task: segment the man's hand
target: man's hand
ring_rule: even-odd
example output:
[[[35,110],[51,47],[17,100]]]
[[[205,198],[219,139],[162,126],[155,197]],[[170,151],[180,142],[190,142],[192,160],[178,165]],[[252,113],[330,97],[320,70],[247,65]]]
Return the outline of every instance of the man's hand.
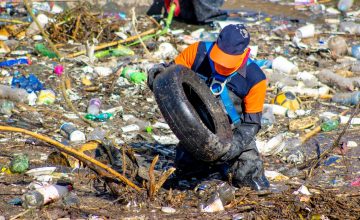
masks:
[[[165,65],[163,64],[156,64],[148,70],[148,73],[147,84],[151,91],[153,91],[153,84],[155,79],[158,74],[162,72],[165,68]]]

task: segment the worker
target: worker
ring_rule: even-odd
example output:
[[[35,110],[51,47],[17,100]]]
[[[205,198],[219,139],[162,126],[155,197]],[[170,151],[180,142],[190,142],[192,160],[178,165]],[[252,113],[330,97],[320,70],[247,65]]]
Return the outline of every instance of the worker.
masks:
[[[169,12],[171,3],[174,3],[176,6],[174,13],[175,19],[188,23],[195,24],[202,24],[210,22],[214,18],[218,18],[227,17],[227,11],[219,9],[223,4],[225,0],[190,0],[192,1],[186,0],[154,0],[153,4],[150,7],[147,13],[148,15],[152,15],[161,14],[164,7],[167,13]]]
[[[222,100],[230,121],[234,126],[232,143],[230,149],[217,161],[213,161],[213,163],[220,164],[223,169],[225,176],[231,176],[234,184],[238,186],[249,186],[256,190],[261,190],[268,187],[269,183],[264,174],[263,162],[257,149],[254,139],[261,126],[262,111],[266,93],[266,77],[262,70],[254,63],[249,59],[250,49],[248,46],[250,41],[250,35],[244,25],[239,24],[237,25],[229,25],[223,28],[218,37],[216,42],[198,42],[191,45],[175,58],[174,64],[182,65],[192,70],[201,76],[206,82],[213,94]],[[180,139],[177,149],[175,164],[180,173],[192,172],[196,167],[199,170],[212,166],[207,162],[203,161],[196,155],[192,155],[184,149],[183,144]],[[152,90],[153,82],[156,76],[167,67],[163,64],[157,64],[148,71],[148,86]]]

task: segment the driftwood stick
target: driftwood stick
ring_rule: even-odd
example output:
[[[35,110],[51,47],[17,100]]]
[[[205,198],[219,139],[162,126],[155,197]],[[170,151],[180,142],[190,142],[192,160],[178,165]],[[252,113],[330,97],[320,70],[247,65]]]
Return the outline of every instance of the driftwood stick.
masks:
[[[121,40],[107,43],[101,44],[95,47],[95,51],[107,48],[113,46],[115,46],[119,44],[125,43],[136,40],[139,37],[147,36],[148,35],[153,34],[158,30],[156,29],[150,29],[150,30],[143,32],[136,36],[132,36],[124,40]],[[67,55],[66,57],[69,58],[73,58],[81,55],[86,54],[86,50],[83,50],[81,51]]]
[[[159,155],[157,155],[153,160],[150,166],[149,171],[149,184],[148,193],[151,200],[155,194],[155,187],[156,189],[155,180],[154,169],[157,162],[159,158]]]
[[[156,183],[155,188],[155,193],[154,191],[155,195],[158,191],[169,177],[176,169],[172,167],[171,168],[164,172],[159,179],[160,180]]]
[[[105,170],[110,174],[116,178],[121,180],[123,182],[137,191],[141,191],[141,189],[128,179],[124,176],[120,174],[116,171],[104,164],[88,156],[87,155],[72,148],[64,145],[46,136],[29,131],[25,129],[8,126],[0,126],[0,131],[18,132],[21,133],[29,135],[33,137],[41,140],[50,144],[54,146],[59,150],[74,157],[80,161],[84,162],[85,163],[90,163],[100,168]]]
[[[139,42],[140,42],[143,47],[145,51],[147,56],[150,57],[151,55],[149,51],[143,41],[139,35],[138,31],[137,30],[136,19],[135,8],[132,8],[132,23],[135,33],[138,37]]]

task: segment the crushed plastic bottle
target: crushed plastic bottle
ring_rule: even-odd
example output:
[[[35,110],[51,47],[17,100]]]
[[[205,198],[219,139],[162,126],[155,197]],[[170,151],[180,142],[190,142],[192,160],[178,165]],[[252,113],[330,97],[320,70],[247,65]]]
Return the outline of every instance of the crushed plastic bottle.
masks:
[[[35,92],[37,92],[43,89],[43,85],[42,84],[37,77],[33,74],[29,74],[28,76],[14,76],[12,80],[11,85],[14,88],[21,88],[25,89],[28,93]]]
[[[72,189],[71,185],[64,186],[55,184],[51,185],[46,185],[42,187],[32,191],[30,191],[26,193],[22,196],[22,199],[23,203],[22,204],[24,208],[31,208],[40,207],[47,204],[58,200],[62,198],[68,194]]]
[[[283,152],[281,153],[284,155],[283,159],[289,163],[298,164],[299,164],[303,163],[305,159],[305,155],[302,148],[301,147],[302,144],[300,139],[298,138],[290,138],[285,141],[285,147]]]
[[[134,68],[130,67],[125,67],[122,72],[121,76],[124,77],[130,81],[136,84],[143,82],[147,80],[147,76],[146,73],[140,71]]]
[[[213,212],[222,211],[224,210],[224,206],[230,203],[235,197],[235,191],[234,187],[229,184],[229,183],[218,180],[213,180],[209,181],[205,181],[198,185],[195,189],[195,191],[197,195],[201,200],[199,207],[202,212]]]
[[[104,130],[98,127],[97,127],[87,135],[87,140],[89,141],[94,140],[103,141],[105,138],[107,132]]]
[[[12,113],[13,108],[14,110],[14,103],[12,101],[8,100],[0,100],[0,113],[7,115],[11,115]]]

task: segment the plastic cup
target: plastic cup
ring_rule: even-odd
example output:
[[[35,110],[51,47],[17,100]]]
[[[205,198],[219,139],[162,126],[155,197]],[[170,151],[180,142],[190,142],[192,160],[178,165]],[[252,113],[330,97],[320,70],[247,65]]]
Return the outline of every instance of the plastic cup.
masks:
[[[281,72],[287,74],[294,74],[298,72],[298,69],[296,65],[295,65],[291,62],[285,58],[281,56],[279,56],[273,60],[272,67],[275,71]]]
[[[301,38],[305,38],[314,37],[315,33],[315,25],[313,24],[309,24],[307,25],[302,27],[298,29],[297,28],[296,34],[295,32],[296,37]]]

